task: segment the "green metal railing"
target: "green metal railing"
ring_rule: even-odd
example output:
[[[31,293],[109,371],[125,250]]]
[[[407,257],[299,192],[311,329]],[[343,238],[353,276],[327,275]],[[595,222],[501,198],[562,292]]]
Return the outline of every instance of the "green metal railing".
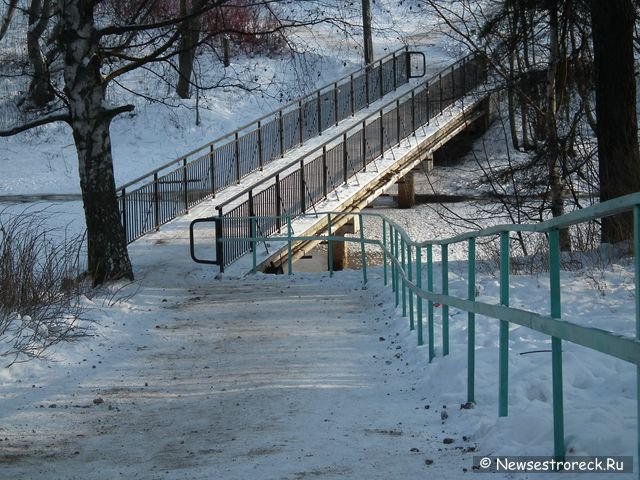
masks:
[[[554,443],[554,454],[557,459],[565,459],[562,357],[562,341],[568,341],[631,363],[636,365],[638,386],[640,384],[640,254],[640,192],[609,201],[536,224],[512,225],[501,225],[440,240],[414,242],[399,225],[380,214],[368,213],[321,212],[303,217],[316,219],[316,231],[326,232],[322,235],[295,236],[292,216],[278,217],[279,221],[286,225],[286,234],[279,236],[260,237],[261,225],[273,223],[275,217],[242,217],[251,224],[251,237],[241,236],[247,229],[238,229],[239,236],[219,238],[216,242],[245,242],[251,245],[253,271],[258,270],[258,244],[284,242],[281,252],[288,254],[287,273],[292,274],[292,253],[296,242],[328,241],[330,259],[333,241],[360,242],[363,282],[368,282],[366,245],[377,245],[382,251],[383,259],[382,276],[385,286],[390,282],[394,293],[396,307],[401,305],[403,317],[409,315],[409,327],[417,330],[418,345],[424,345],[424,325],[425,321],[429,363],[435,356],[435,331],[434,304],[441,304],[442,354],[449,354],[449,307],[467,311],[468,333],[468,355],[467,401],[475,402],[475,336],[476,314],[500,320],[499,345],[499,417],[508,415],[508,368],[509,324],[516,324],[550,336],[552,344],[552,376]],[[636,334],[635,338],[575,323],[562,319],[561,302],[559,233],[561,229],[631,211],[634,219],[633,250],[635,254],[635,310]],[[550,310],[548,315],[511,307],[509,303],[510,257],[510,233],[537,232],[545,237],[548,245]],[[500,304],[490,304],[476,300],[476,241],[497,236],[500,246]],[[467,274],[468,291],[466,297],[450,295],[448,291],[449,281],[448,252],[451,245],[465,243],[468,251]],[[361,233],[356,237],[334,236],[334,226],[349,217],[357,217]],[[203,263],[216,263],[196,256],[195,237],[197,224],[221,222],[219,217],[196,219],[191,225],[191,253],[194,260]],[[442,282],[439,291],[434,290],[434,250],[437,246],[441,249]],[[365,234],[373,232],[372,223],[381,230],[381,238],[368,238]],[[423,315],[423,301],[427,302],[426,319]],[[426,253],[426,264],[422,261]]]

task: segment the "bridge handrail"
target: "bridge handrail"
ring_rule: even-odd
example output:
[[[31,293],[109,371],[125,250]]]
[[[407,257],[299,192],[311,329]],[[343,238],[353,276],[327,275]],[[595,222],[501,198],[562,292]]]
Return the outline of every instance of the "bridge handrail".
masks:
[[[215,145],[234,138],[236,134],[248,129],[256,126],[264,120],[272,118],[292,107],[297,107],[300,103],[312,98],[327,89],[335,88],[335,85],[348,80],[353,80],[353,77],[366,71],[374,66],[379,65],[394,57],[402,52],[409,52],[409,47],[405,46],[394,51],[375,61],[370,64],[327,84],[304,96],[291,101],[273,112],[268,113],[259,118],[237,128],[179,157],[124,184],[117,188],[118,191],[128,188],[170,167],[178,165],[182,162],[198,153],[205,151]]]
[[[481,55],[471,54],[466,56],[403,95],[379,108],[357,125],[329,139],[318,147],[292,161],[246,188],[217,206],[218,215],[235,217],[251,215],[281,214],[285,211],[294,210],[302,214],[327,197],[328,192],[335,190],[337,186],[347,181],[350,176],[362,170],[391,147],[410,135],[420,126],[427,123],[441,113],[454,102],[466,95],[486,78],[485,59]],[[222,267],[230,264],[246,252],[233,248],[221,253]],[[256,213],[254,206],[260,202],[254,201],[259,195],[270,198],[269,211]],[[286,200],[281,192],[292,187],[290,179],[297,183],[295,195],[291,192]],[[340,151],[340,162],[328,160],[328,153]],[[405,109],[404,113],[410,117],[409,125],[402,123],[401,108]],[[316,175],[312,179],[306,178],[305,170],[315,171]],[[279,176],[288,170],[293,170],[283,178]],[[391,137],[388,132],[394,128],[396,133]],[[348,146],[349,141],[354,138],[358,141]],[[226,213],[222,210],[230,206],[234,207]],[[332,189],[327,188],[329,181],[333,182]],[[424,104],[424,108],[417,108],[418,104]],[[385,122],[394,124],[389,128]],[[338,168],[335,163],[343,163]],[[244,202],[237,202],[244,197]],[[224,229],[220,234],[225,235]],[[317,174],[320,169],[323,173]]]
[[[638,395],[640,395],[640,193],[634,193],[576,211],[536,224],[504,224],[443,239],[414,242],[402,227],[382,214],[366,212],[318,212],[306,217],[313,217],[327,233],[321,235],[293,236],[292,215],[282,216],[223,218],[217,216],[198,219],[192,222],[190,230],[191,255],[194,260],[199,261],[194,252],[194,228],[198,223],[207,222],[215,223],[217,232],[224,221],[239,224],[247,222],[251,225],[250,236],[216,237],[216,244],[245,242],[250,245],[253,256],[253,272],[257,267],[257,245],[263,242],[275,243],[281,241],[287,243],[288,273],[292,273],[292,247],[295,242],[327,241],[330,259],[333,241],[360,242],[363,282],[368,282],[365,244],[373,244],[381,248],[383,253],[383,283],[388,285],[390,275],[396,306],[402,305],[402,316],[409,316],[409,326],[411,330],[417,329],[418,346],[424,344],[422,300],[427,300],[427,327],[429,362],[435,357],[434,335],[434,303],[442,304],[442,354],[449,355],[449,306],[468,312],[467,367],[467,402],[475,402],[475,315],[479,314],[500,320],[499,353],[499,416],[508,416],[508,369],[509,323],[514,323],[551,336],[554,434],[554,456],[562,460],[565,454],[563,393],[562,388],[562,340],[569,341],[634,364],[638,370]],[[633,213],[634,230],[632,242],[635,272],[635,314],[636,338],[597,328],[585,326],[562,319],[560,271],[560,229],[630,211]],[[546,236],[549,256],[549,276],[550,314],[546,315],[509,306],[510,261],[510,232],[537,232]],[[500,304],[491,304],[476,300],[476,241],[479,237],[500,236]],[[449,294],[448,249],[450,245],[468,241],[467,298]],[[332,228],[337,218],[342,218],[353,216],[359,219],[360,237],[333,236]],[[433,246],[442,246],[442,280],[439,293],[433,287]],[[261,223],[272,223],[278,221],[286,225],[286,235],[259,236]],[[368,218],[382,219],[382,240],[364,236],[371,230],[366,222]],[[427,286],[423,288],[424,273],[422,255],[424,248],[427,254],[426,272]],[[637,413],[640,420],[640,400]]]

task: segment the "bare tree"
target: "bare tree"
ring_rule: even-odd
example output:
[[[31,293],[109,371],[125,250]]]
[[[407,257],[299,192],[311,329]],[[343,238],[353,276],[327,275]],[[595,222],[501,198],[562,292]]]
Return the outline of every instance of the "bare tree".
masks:
[[[633,46],[635,15],[634,6],[631,0],[619,0],[614,2],[591,1],[595,66],[597,131],[600,186],[600,200],[604,201],[626,194],[640,191],[640,155],[638,147],[638,135],[636,105],[636,85]],[[603,219],[602,224],[602,238],[604,242],[614,243],[633,238],[633,224],[630,216],[617,216]]]

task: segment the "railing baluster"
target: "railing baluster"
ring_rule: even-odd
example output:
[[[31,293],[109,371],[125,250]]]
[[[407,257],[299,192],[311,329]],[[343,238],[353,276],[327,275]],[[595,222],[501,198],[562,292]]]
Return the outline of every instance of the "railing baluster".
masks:
[[[423,319],[422,314],[423,300],[422,296],[418,295],[416,296],[417,310],[417,338],[418,346],[422,346],[424,342],[423,339]],[[422,291],[422,261],[421,257],[422,251],[421,247],[418,244],[416,247],[416,276],[417,288]]]
[[[383,257],[383,285],[387,287],[388,281],[387,253],[386,251],[387,247],[387,224],[385,219],[383,217],[382,222],[382,237],[383,247],[382,251]]]
[[[364,240],[365,239],[364,230],[364,224],[363,217],[361,212],[359,212],[357,217],[359,222],[360,235],[361,251],[361,258],[363,277],[363,283],[367,285],[367,265],[366,252],[366,248]]]

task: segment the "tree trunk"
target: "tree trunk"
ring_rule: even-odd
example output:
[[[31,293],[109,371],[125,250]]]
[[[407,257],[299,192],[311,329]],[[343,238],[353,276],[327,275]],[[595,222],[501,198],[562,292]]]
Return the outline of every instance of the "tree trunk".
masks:
[[[45,107],[54,97],[54,93],[50,83],[49,71],[47,63],[41,51],[40,40],[48,24],[51,12],[51,0],[32,0],[28,11],[29,15],[29,26],[26,37],[27,41],[27,50],[29,61],[33,69],[33,75],[29,87],[29,100],[34,107],[39,108]]]
[[[95,285],[106,281],[124,278],[133,279],[133,273],[117,202],[109,129],[112,118],[124,109],[114,110],[107,108],[104,98],[105,88],[100,71],[100,61],[97,55],[99,38],[96,32],[93,16],[93,3],[85,0],[60,0],[61,12],[61,23],[60,48],[64,55],[64,70],[65,90],[70,112],[70,122],[78,156],[80,181],[87,227],[88,269]]]
[[[364,55],[365,65],[369,65],[374,61],[372,39],[372,29],[371,25],[372,21],[371,13],[370,0],[362,0],[363,33],[364,39]]]
[[[178,79],[176,88],[176,92],[179,97],[183,99],[189,99],[191,95],[191,90],[193,70],[193,66],[195,59],[197,45],[200,38],[200,33],[201,25],[200,16],[195,16],[181,23],[180,30],[180,34],[178,60]],[[186,0],[180,0],[180,12],[181,16],[187,16],[188,12]],[[201,9],[204,2],[203,0],[193,1],[192,11],[196,11]]]
[[[636,106],[636,91],[633,49],[633,40],[635,13],[633,2],[629,0],[618,0],[614,2],[606,2],[599,0],[592,0],[591,5],[595,71],[597,131],[600,191],[600,201],[604,201],[627,194],[640,191],[640,154],[638,148]],[[632,238],[633,228],[631,215],[604,218],[602,222],[602,242],[615,243]]]
[[[549,64],[547,74],[547,98],[546,127],[547,133],[545,151],[549,176],[551,199],[551,210],[553,218],[564,214],[564,198],[562,158],[560,151],[560,143],[558,138],[557,125],[557,75],[559,59],[559,44],[557,0],[549,0],[549,31],[550,43]],[[571,249],[570,237],[567,228],[560,231],[560,250],[567,251]]]

